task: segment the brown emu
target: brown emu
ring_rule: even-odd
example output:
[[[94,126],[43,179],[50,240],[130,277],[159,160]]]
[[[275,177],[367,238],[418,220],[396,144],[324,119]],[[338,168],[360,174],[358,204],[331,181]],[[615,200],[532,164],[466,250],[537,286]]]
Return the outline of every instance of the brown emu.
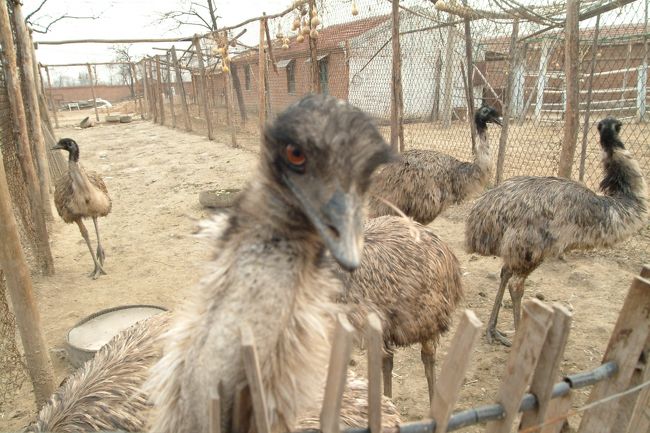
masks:
[[[384,393],[390,397],[392,393],[393,346],[407,346],[417,343],[421,343],[421,355],[427,380],[430,400],[433,396],[435,376],[435,357],[439,336],[448,330],[453,313],[463,294],[459,262],[451,249],[431,231],[418,223],[403,217],[386,216],[367,220],[364,236],[365,243],[361,266],[352,273],[342,275],[345,287],[343,301],[352,306],[348,316],[352,324],[363,330],[367,313],[376,312],[382,321],[385,347],[384,368]]]
[[[66,223],[76,222],[87,245],[96,268],[89,275],[94,279],[105,273],[103,266],[105,255],[100,239],[98,223],[97,218],[106,216],[110,213],[112,205],[106,186],[100,175],[94,172],[84,170],[79,163],[79,148],[76,142],[70,138],[63,138],[52,148],[65,150],[69,153],[68,172],[62,176],[56,181],[54,198],[57,212]],[[83,218],[92,218],[96,232],[97,240],[96,257],[92,248],[88,232],[83,222]]]
[[[506,285],[513,301],[515,329],[520,317],[520,305],[526,278],[548,257],[556,257],[567,250],[609,247],[627,238],[643,226],[647,219],[647,187],[638,163],[625,148],[619,136],[622,123],[616,119],[609,117],[599,121],[600,144],[603,152],[604,177],[600,184],[601,195],[595,193],[582,184],[568,179],[552,177],[518,177],[510,179],[481,196],[471,209],[466,225],[466,246],[468,251],[484,255],[496,255],[502,258],[501,280],[488,325],[487,336],[490,342],[495,339],[509,346],[509,342],[496,328],[498,315]]]
[[[369,217],[395,214],[394,210],[380,199],[387,200],[416,221],[425,225],[431,222],[450,205],[461,202],[469,196],[482,190],[490,179],[492,171],[492,157],[487,132],[487,123],[501,124],[498,111],[488,106],[484,106],[476,111],[474,119],[478,136],[478,144],[475,150],[473,162],[463,162],[449,155],[432,150],[415,149],[402,152],[400,160],[386,166],[374,175],[369,199]]]
[[[330,339],[335,317],[342,307],[333,300],[340,295],[341,285],[325,255],[328,249],[340,266],[348,270],[358,268],[363,244],[363,205],[371,174],[381,164],[392,158],[391,150],[367,115],[347,104],[332,97],[308,96],[290,107],[265,128],[259,170],[241,194],[223,228],[207,230],[221,235],[213,240],[215,249],[211,272],[204,278],[188,303],[175,313],[168,330],[164,334],[163,356],[148,372],[147,384],[124,390],[127,397],[143,391],[150,394],[154,407],[148,428],[158,433],[208,432],[207,401],[221,383],[222,429],[228,432],[234,393],[246,381],[239,348],[241,325],[249,325],[255,336],[271,432],[292,431],[302,417],[310,415],[322,397],[330,349]],[[352,396],[347,399],[357,420],[362,419],[363,410]],[[400,419],[388,401],[386,423]],[[118,386],[119,377],[107,378],[106,386]],[[106,418],[125,414],[112,414],[110,406],[104,406]],[[103,405],[100,398],[94,404]]]

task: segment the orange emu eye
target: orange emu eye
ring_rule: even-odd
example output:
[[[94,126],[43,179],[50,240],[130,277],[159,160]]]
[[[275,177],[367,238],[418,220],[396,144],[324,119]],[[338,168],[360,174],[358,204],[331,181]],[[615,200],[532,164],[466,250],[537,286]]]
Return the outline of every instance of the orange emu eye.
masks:
[[[287,145],[285,149],[286,151],[286,156],[289,163],[295,166],[299,167],[303,166],[306,160],[305,156],[301,150],[292,145]]]

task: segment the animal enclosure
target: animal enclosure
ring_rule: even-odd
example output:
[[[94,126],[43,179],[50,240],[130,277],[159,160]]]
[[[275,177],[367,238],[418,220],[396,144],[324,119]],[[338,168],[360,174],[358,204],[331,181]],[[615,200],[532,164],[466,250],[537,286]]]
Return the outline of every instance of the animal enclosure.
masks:
[[[156,51],[125,69],[134,86],[114,86],[97,79],[111,65],[48,66],[41,68],[39,110],[43,124],[44,143],[49,149],[60,136],[79,134],[89,166],[102,172],[121,200],[107,227],[107,247],[121,255],[109,264],[115,268],[110,281],[82,289],[67,258],[81,247],[60,223],[45,219],[55,241],[50,253],[42,239],[21,157],[24,147],[14,133],[4,68],[0,71],[0,146],[23,248],[32,267],[40,270],[49,253],[56,261],[58,276],[34,278],[47,340],[51,345],[57,381],[71,372],[56,348],[66,328],[83,316],[117,301],[176,305],[178,288],[191,286],[203,249],[183,236],[192,230],[186,217],[204,217],[194,197],[206,187],[240,188],[258,152],[260,119],[270,119],[309,91],[328,93],[355,103],[374,117],[386,139],[409,148],[436,149],[468,161],[472,156],[471,109],[484,101],[509,114],[508,130],[490,129],[495,162],[501,153],[500,180],[519,175],[557,175],[573,88],[579,107],[572,175],[596,189],[602,172],[595,123],[608,114],[623,119],[622,140],[650,176],[650,146],[647,127],[647,0],[581,3],[579,13],[578,88],[571,86],[565,58],[566,34],[563,20],[552,15],[567,5],[550,3],[526,16],[505,12],[496,4],[470,3],[469,8],[450,2],[401,1],[395,40],[390,2],[377,0],[346,2],[328,0],[314,4],[319,19],[317,39],[305,34],[301,43],[292,27],[294,20],[305,21],[312,16],[291,10],[285,14],[194,40],[178,40],[174,50]],[[613,251],[570,255],[579,264],[553,263],[541,269],[531,292],[576,309],[576,322],[560,375],[597,369],[630,275],[638,272],[639,263],[649,262],[650,234],[647,227],[637,237]],[[13,429],[30,418],[32,400],[17,342],[11,308],[2,308],[5,290],[0,291],[0,339],[10,344],[1,347],[0,364],[15,367],[0,373],[5,398],[0,392],[0,411]],[[507,353],[498,352],[479,342],[476,366],[469,372],[457,405],[463,409],[494,403]],[[417,421],[428,413],[423,375],[418,372],[419,352],[403,350],[395,372],[397,404],[405,421]],[[471,287],[465,301],[482,318],[486,316],[485,289],[494,285],[495,265],[491,259],[462,255],[463,276]],[[81,131],[72,128],[82,118],[121,113],[142,115],[147,121],[122,126],[107,124]],[[458,251],[462,250],[460,221],[467,208],[455,207],[434,227]],[[47,78],[58,70],[88,72],[92,85],[68,86]],[[49,170],[52,179],[65,169],[59,155],[47,152],[48,168],[39,167],[35,148],[33,165],[38,174]],[[249,34],[262,35],[262,57],[258,45],[238,43],[238,36],[244,27]],[[395,84],[394,41],[399,40],[399,86]],[[586,391],[572,391],[574,408],[583,407]],[[110,110],[87,102],[101,98],[114,104]],[[354,358],[363,373],[366,359],[355,351]],[[434,431],[433,423],[402,427]],[[210,136],[210,143],[184,131]],[[128,145],[111,143],[117,133]],[[89,104],[85,108],[68,105],[82,100]],[[227,46],[229,59],[224,63],[223,47]],[[513,27],[518,27],[511,49]],[[179,148],[191,148],[183,157]]]

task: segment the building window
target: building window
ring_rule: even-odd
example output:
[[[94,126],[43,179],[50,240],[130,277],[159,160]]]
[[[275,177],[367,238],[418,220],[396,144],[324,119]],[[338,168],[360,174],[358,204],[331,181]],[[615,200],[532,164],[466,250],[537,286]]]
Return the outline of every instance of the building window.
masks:
[[[328,74],[328,58],[324,58],[319,61],[318,60],[321,93],[325,95],[329,95]]]
[[[287,92],[290,94],[294,94],[296,93],[295,70],[296,61],[291,61],[286,65],[287,83]]]
[[[245,84],[245,90],[251,90],[251,66],[250,64],[246,64],[244,68]]]

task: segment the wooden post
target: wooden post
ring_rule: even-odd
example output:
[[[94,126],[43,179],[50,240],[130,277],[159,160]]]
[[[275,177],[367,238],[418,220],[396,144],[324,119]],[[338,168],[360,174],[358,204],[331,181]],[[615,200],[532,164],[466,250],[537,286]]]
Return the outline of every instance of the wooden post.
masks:
[[[577,139],[580,110],[579,103],[579,23],[578,19],[579,13],[580,0],[567,0],[567,7],[565,34],[565,57],[566,101],[564,132],[564,138],[559,160],[558,173],[559,177],[571,178],[571,174],[576,147]]]
[[[202,51],[200,43],[199,36],[195,35],[193,39],[193,42],[195,49],[199,66],[200,73],[199,78],[199,88],[198,94],[201,105],[204,111],[207,129],[207,135],[210,141],[214,139],[210,108],[208,107],[207,92],[207,81]]]
[[[587,87],[586,104],[584,118],[580,160],[579,171],[579,180],[583,181],[584,179],[586,158],[587,146],[587,141],[590,124],[590,112],[593,87],[593,82],[597,53],[597,49],[599,33],[599,29],[601,14],[597,15],[597,16],[592,43],[592,49],[590,65],[590,71],[588,79]]]
[[[159,117],[160,125],[165,125],[165,113],[163,93],[162,73],[161,68],[160,60],[160,56],[156,54],[155,58],[156,68],[156,100],[159,105]]]
[[[175,70],[176,82],[181,100],[185,126],[186,131],[192,131],[191,121],[184,84],[183,83],[182,76],[176,52],[175,46],[172,46],[171,51],[172,62]]]
[[[147,69],[147,65],[146,60],[142,60],[142,76],[144,104],[146,108],[145,118],[148,119],[151,117],[151,113],[150,98],[151,98],[149,85],[149,81]]]
[[[443,364],[439,378],[435,385],[435,390],[430,409],[430,417],[436,420],[436,428],[435,433],[446,433],[448,423],[464,381],[466,371],[469,366],[470,356],[479,336],[482,324],[472,310],[465,310],[450,346],[449,352]]]
[[[436,61],[434,75],[434,81],[435,85],[434,94],[434,102],[431,113],[431,119],[433,123],[439,120],[440,98],[440,83],[442,75],[442,55],[439,49],[438,54]]]
[[[95,90],[94,83],[95,82],[94,77],[92,70],[91,64],[87,64],[87,68],[90,82],[92,96],[93,102],[94,111],[96,116],[96,120],[99,122],[100,120],[97,107]]]
[[[246,378],[248,382],[256,427],[256,433],[270,433],[270,426],[268,418],[268,414],[258,356],[256,350],[254,336],[250,327],[246,325],[241,327],[242,356],[245,370]]]
[[[47,348],[42,331],[40,317],[34,297],[30,274],[19,239],[18,230],[11,204],[11,198],[9,193],[4,165],[0,162],[0,239],[0,267],[4,270],[10,299],[25,355],[26,366],[34,388],[36,407],[40,408],[47,400],[55,390],[53,371]],[[8,21],[8,15],[5,20],[0,18],[2,26],[2,33],[9,32]],[[7,15],[6,2],[2,1],[0,7],[0,14]],[[8,46],[3,36],[2,44],[6,52]]]
[[[232,82],[239,108],[240,118],[242,125],[245,125],[247,120],[247,113],[244,99],[240,81],[236,64],[232,63],[230,67],[231,70]]]
[[[513,22],[513,28],[510,43],[510,48],[509,53],[510,57],[509,64],[509,72],[506,85],[506,90],[503,99],[503,106],[502,110],[503,122],[499,142],[499,146],[497,158],[496,177],[496,184],[500,184],[503,179],[503,171],[506,153],[506,147],[508,135],[510,119],[510,102],[512,98],[513,76],[513,71],[517,62],[516,42],[518,37],[519,25],[519,19],[515,18]]]
[[[401,70],[401,52],[399,34],[400,19],[399,12],[399,0],[392,0],[392,70],[391,89],[392,93],[391,102],[391,126],[390,145],[394,150],[404,151],[403,132],[403,102]]]
[[[553,310],[549,307],[537,300],[532,300],[525,303],[522,308],[523,312],[518,332],[515,336],[514,342],[506,364],[505,375],[508,379],[501,382],[496,401],[505,408],[505,415],[503,419],[488,422],[485,433],[494,433],[509,432],[513,423],[517,416],[521,400],[531,381],[548,331],[552,323]]]
[[[137,106],[140,113],[142,119],[145,119],[145,113],[143,105],[143,101],[145,92],[144,84],[141,80],[141,84],[143,89],[143,96],[138,98],[137,91],[138,86],[137,71],[134,63],[130,63],[130,68],[131,74],[133,78],[134,88],[136,93],[135,97],[137,101]]]
[[[53,113],[56,128],[60,128],[59,124],[56,104],[53,97],[53,93],[49,69],[46,65],[45,68],[47,79],[49,91],[49,97],[51,109]]]
[[[173,87],[171,73],[170,54],[171,53],[167,52],[166,57],[166,61],[167,75],[166,80],[167,80],[169,96],[171,116],[172,116],[172,128],[176,128],[176,118],[174,106]]]
[[[266,89],[265,83],[266,69],[265,38],[265,33],[266,19],[264,18],[259,21],[260,28],[259,29],[259,34],[260,40],[259,45],[258,74],[259,72],[258,87],[258,99],[259,121],[260,134],[263,134],[266,118]]]
[[[533,393],[537,398],[538,403],[536,409],[523,413],[519,429],[529,428],[542,423],[545,419],[546,412],[551,399],[551,393],[559,371],[559,367],[563,357],[571,326],[572,315],[568,310],[559,304],[555,304],[553,307],[554,312],[552,325],[547,334],[531,384],[529,392]]]
[[[37,76],[34,75],[34,67],[33,48],[28,31],[25,25],[20,2],[13,2],[13,16],[17,49],[21,54],[22,63],[20,67],[25,91],[25,108],[28,113],[29,131],[39,175],[39,182],[41,197],[45,219],[53,220],[52,206],[50,199],[50,186],[49,169],[40,113],[38,97]]]
[[[471,135],[472,149],[476,150],[476,128],[474,120],[474,111],[473,76],[474,63],[473,62],[471,26],[471,21],[467,16],[464,20],[465,39],[467,75],[466,79],[468,102],[468,120],[470,127]],[[467,7],[467,0],[463,0],[463,4]]]
[[[382,364],[383,348],[384,342],[381,321],[375,312],[368,315],[367,333],[366,331],[367,342],[368,372],[368,422],[370,433],[382,433],[382,374]]]
[[[444,128],[450,128],[452,119],[453,89],[454,54],[455,56],[454,48],[456,32],[455,26],[451,24],[455,18],[450,14],[448,18],[448,23],[450,23],[448,29],[446,45],[445,64],[444,90],[442,108],[442,113],[441,117]]]
[[[538,72],[538,76],[536,94],[536,103],[534,113],[535,120],[540,122],[541,118],[547,77],[546,76],[552,42],[545,38],[542,43],[541,54]]]
[[[347,378],[347,367],[350,358],[352,347],[352,340],[354,333],[354,328],[349,322],[345,315],[339,314],[332,347],[325,390],[323,400],[323,404],[320,415],[320,425],[322,433],[340,433],[340,420],[341,404]]]
[[[226,103],[226,120],[230,130],[231,138],[231,143],[233,147],[238,147],[236,138],[236,134],[234,116],[233,101],[231,89],[231,84],[230,80],[231,74],[230,70],[223,73],[224,77],[224,88]],[[228,43],[228,36],[227,32],[224,32],[223,35],[226,46]]]
[[[31,213],[34,221],[38,259],[42,270],[45,275],[54,275],[54,265],[49,243],[49,238],[43,209],[44,203],[41,202],[41,195],[39,180],[33,164],[33,158],[30,145],[22,92],[16,61],[16,55],[7,6],[7,2],[0,1],[0,45],[3,49],[2,64],[4,70],[7,93],[10,107],[18,158],[27,188]],[[10,271],[5,267],[6,272],[11,275]]]
[[[320,82],[320,75],[317,52],[317,40],[313,38],[309,35],[306,36],[309,42],[310,56],[310,77],[311,75],[310,88],[311,92],[316,94],[321,93]],[[312,16],[312,12],[316,9],[315,0],[309,0],[308,20],[310,20]]]
[[[627,389],[629,385],[640,356],[650,335],[648,323],[648,313],[650,309],[650,280],[640,277],[636,277],[633,282],[624,302],[608,344],[602,363],[614,361],[618,364],[618,372],[610,379],[598,383],[594,385],[587,404],[594,402]],[[585,411],[579,428],[578,433],[602,433],[611,432],[616,421],[619,407],[621,400],[616,399],[599,405]]]
[[[150,60],[145,60],[145,71],[148,76],[149,88],[149,100],[150,110],[153,114],[153,119],[154,123],[159,123],[159,119],[157,99],[156,88],[154,77],[152,61]]]

